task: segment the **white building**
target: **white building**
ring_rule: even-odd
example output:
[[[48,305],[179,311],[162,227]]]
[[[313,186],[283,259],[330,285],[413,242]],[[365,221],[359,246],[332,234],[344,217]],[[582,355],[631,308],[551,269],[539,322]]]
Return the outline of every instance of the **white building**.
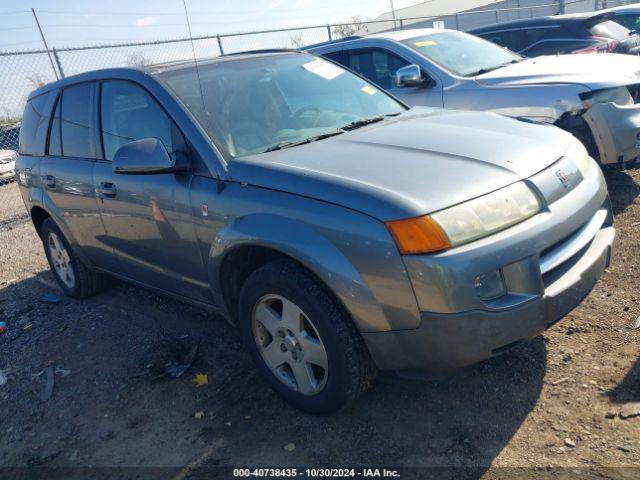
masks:
[[[441,27],[454,29],[465,30],[485,25],[523,18],[527,18],[559,14],[560,2],[556,0],[426,0],[421,3],[408,7],[395,10],[395,28],[422,28]],[[357,33],[362,34],[381,32],[394,29],[393,14],[389,11],[372,20],[382,22],[376,23],[368,23]],[[566,7],[566,13],[593,10],[601,6],[597,0],[565,1]]]

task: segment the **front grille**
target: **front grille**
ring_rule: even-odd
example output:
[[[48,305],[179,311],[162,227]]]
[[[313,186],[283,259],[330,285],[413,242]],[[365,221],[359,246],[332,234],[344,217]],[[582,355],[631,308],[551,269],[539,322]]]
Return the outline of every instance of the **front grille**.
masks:
[[[540,269],[545,287],[550,284],[563,274],[577,262],[588,249],[594,238],[603,226],[606,226],[608,215],[608,208],[600,208],[590,220],[561,240],[555,243],[543,251],[540,255]]]

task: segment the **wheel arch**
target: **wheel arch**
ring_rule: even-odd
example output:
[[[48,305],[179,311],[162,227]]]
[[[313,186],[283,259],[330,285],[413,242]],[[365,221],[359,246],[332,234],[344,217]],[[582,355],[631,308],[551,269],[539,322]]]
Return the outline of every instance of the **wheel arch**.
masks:
[[[296,263],[309,272],[322,283],[333,296],[341,303],[360,331],[375,331],[392,329],[383,310],[357,270],[333,243],[304,222],[269,214],[252,214],[235,220],[222,229],[215,240],[209,254],[209,278],[213,291],[224,303],[228,315],[233,322],[236,318],[238,295],[244,282],[253,271],[272,260],[286,258]]]
[[[51,215],[43,207],[36,205],[31,208],[30,213],[31,219],[38,236],[41,236],[41,231],[43,222],[48,218],[51,218]]]

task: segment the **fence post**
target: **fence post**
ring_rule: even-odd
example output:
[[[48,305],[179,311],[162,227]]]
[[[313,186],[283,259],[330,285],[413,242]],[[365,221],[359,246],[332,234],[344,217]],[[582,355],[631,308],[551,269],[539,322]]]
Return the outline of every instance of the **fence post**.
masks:
[[[403,30],[404,26],[404,19],[402,18],[399,19],[400,30]]]
[[[459,15],[457,12],[455,15],[455,29],[458,30],[460,29],[459,20]]]
[[[222,40],[219,34],[216,35],[216,36],[219,49],[220,53],[220,55],[224,55],[224,51],[222,43]]]
[[[329,41],[332,41],[332,37],[331,26],[329,24],[325,27],[327,28],[327,33]]]
[[[53,53],[54,59],[56,64],[61,78],[65,78],[65,75],[62,66],[60,58],[58,52],[54,47],[53,49]]]
[[[558,5],[558,14],[564,14],[565,12],[565,0],[559,0]]]
[[[499,12],[496,8],[495,13],[495,24],[500,23],[499,20]]]

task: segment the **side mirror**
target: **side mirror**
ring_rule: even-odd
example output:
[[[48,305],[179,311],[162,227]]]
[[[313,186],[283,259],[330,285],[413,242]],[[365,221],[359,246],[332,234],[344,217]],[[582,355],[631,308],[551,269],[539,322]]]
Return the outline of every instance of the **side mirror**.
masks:
[[[424,84],[425,80],[422,74],[421,68],[418,65],[412,64],[401,68],[397,70],[395,78],[396,88],[418,87]]]
[[[113,159],[112,166],[113,172],[117,174],[128,174],[132,175],[139,174],[158,174],[173,173],[186,170],[186,168],[177,164],[176,157],[169,154],[163,142],[155,138],[145,138],[128,143],[119,148],[116,152]]]

